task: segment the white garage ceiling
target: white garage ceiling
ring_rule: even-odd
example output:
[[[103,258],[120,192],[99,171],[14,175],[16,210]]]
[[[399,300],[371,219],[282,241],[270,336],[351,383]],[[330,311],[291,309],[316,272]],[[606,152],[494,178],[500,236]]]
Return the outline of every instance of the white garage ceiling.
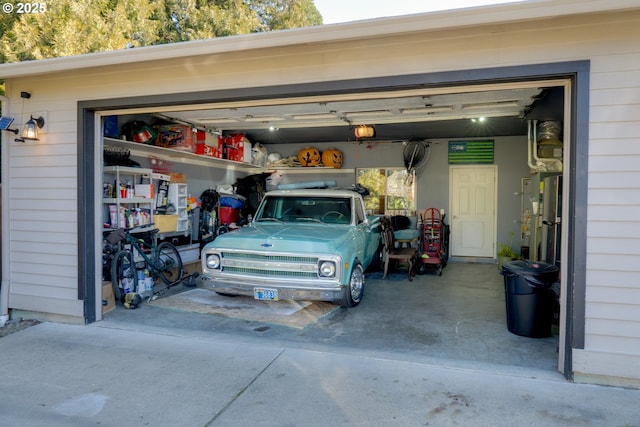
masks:
[[[252,141],[265,143],[336,142],[355,139],[353,127],[363,124],[375,125],[377,139],[423,139],[469,137],[504,136],[526,134],[526,118],[535,110],[542,111],[541,104],[552,104],[544,114],[558,117],[543,117],[539,119],[559,119],[563,111],[552,91],[541,87],[524,87],[478,91],[473,90],[444,93],[430,93],[426,91],[404,91],[275,100],[195,106],[157,113],[158,117],[171,121],[183,122],[222,133],[245,133]],[[471,121],[481,117],[485,118],[485,122]]]

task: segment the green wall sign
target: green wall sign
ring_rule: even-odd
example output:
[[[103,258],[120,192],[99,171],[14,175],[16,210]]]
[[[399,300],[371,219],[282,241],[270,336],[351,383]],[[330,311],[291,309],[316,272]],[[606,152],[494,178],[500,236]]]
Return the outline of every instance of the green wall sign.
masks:
[[[494,160],[494,140],[482,140],[480,141],[449,141],[448,150],[448,164],[493,164]]]

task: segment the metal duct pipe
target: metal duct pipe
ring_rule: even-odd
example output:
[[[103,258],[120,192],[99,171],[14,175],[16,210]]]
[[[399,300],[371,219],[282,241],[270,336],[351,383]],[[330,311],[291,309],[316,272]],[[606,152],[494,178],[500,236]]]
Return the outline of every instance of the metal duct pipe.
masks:
[[[554,159],[542,159],[537,156],[537,120],[528,120],[528,163],[529,167],[537,172],[554,171],[561,172],[563,168],[562,160]]]

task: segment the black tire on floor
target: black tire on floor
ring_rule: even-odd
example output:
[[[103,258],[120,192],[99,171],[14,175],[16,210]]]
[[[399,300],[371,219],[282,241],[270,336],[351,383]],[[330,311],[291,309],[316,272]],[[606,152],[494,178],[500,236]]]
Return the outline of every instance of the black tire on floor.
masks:
[[[340,303],[341,307],[355,307],[361,302],[364,291],[365,280],[364,271],[360,263],[356,262],[353,267],[350,275],[349,282]]]
[[[131,251],[127,250],[121,250],[113,257],[111,268],[111,277],[114,296],[116,301],[120,301],[124,292],[126,281],[131,292],[135,292],[138,288],[137,272]]]

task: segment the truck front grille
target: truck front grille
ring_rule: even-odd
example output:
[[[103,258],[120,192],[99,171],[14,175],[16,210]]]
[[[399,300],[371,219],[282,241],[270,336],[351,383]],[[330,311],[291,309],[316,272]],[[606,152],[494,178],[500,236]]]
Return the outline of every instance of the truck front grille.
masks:
[[[264,255],[252,253],[226,252],[222,252],[222,272],[232,274],[247,274],[268,277],[299,278],[305,278],[314,279],[318,277],[318,257],[282,255]]]

